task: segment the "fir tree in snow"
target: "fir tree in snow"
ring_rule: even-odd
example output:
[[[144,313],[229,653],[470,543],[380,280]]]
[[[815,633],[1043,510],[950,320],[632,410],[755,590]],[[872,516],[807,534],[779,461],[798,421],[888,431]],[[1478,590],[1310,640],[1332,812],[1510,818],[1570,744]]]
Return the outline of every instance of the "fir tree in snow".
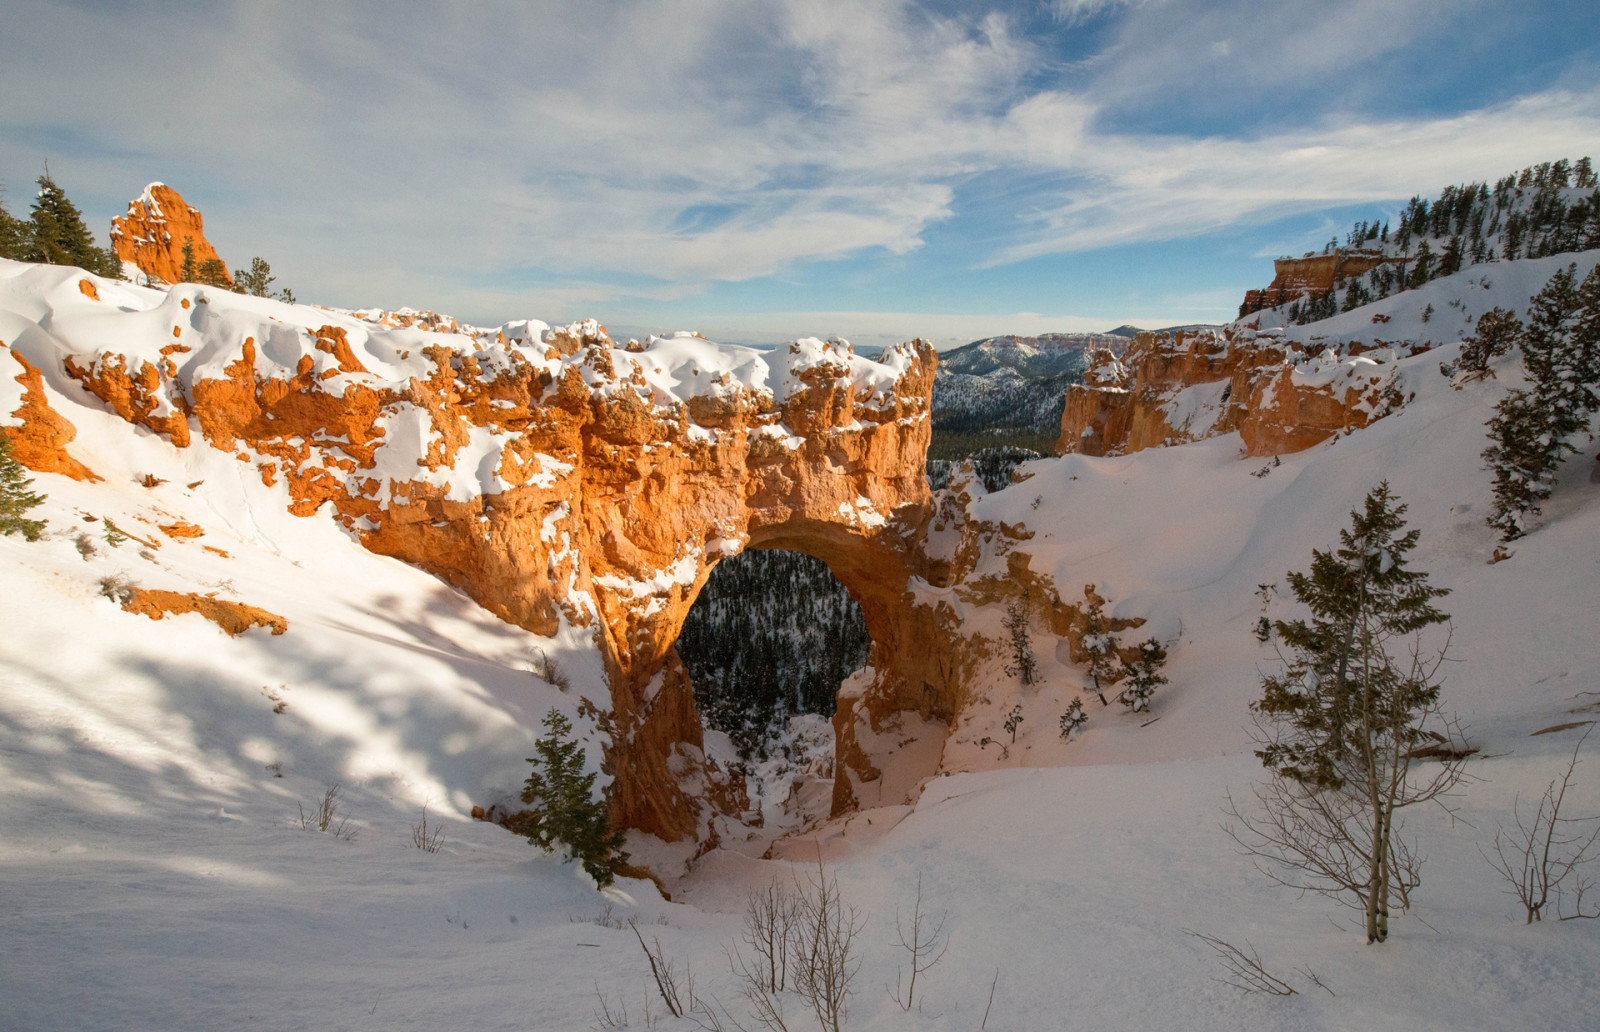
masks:
[[[37,179],[39,190],[33,206],[25,255],[28,261],[50,264],[77,266],[97,275],[117,276],[120,264],[112,253],[97,246],[78,209],[49,175],[48,170]]]
[[[1480,316],[1477,321],[1474,334],[1464,338],[1461,347],[1459,369],[1478,377],[1489,375],[1489,364],[1492,359],[1509,353],[1512,346],[1519,341],[1523,330],[1523,325],[1513,312],[1503,308],[1496,307]]]
[[[1590,418],[1600,405],[1596,389],[1600,374],[1600,276],[1593,272],[1578,287],[1574,267],[1558,271],[1530,302],[1529,324],[1519,339],[1529,388],[1513,392],[1499,403],[1487,426],[1492,444],[1482,454],[1495,477],[1494,502],[1487,520],[1508,541],[1523,535],[1526,517],[1540,513],[1540,504],[1550,496],[1560,464],[1575,449],[1574,438],[1588,430]]]
[[[1156,638],[1152,637],[1139,645],[1139,657],[1134,663],[1123,662],[1123,670],[1126,686],[1120,694],[1118,699],[1132,712],[1148,712],[1150,699],[1157,687],[1168,682],[1161,672],[1167,660],[1166,650]]]
[[[1031,639],[1028,628],[1029,604],[1027,592],[1019,599],[1014,599],[1008,603],[1004,625],[1009,634],[1011,661],[1005,668],[1006,675],[1017,677],[1023,685],[1032,685],[1037,677],[1037,663],[1031,645]]]
[[[196,261],[192,237],[186,239],[181,249],[182,259],[178,276],[181,283],[198,283],[199,267]]]
[[[1084,710],[1081,697],[1075,697],[1060,719],[1060,737],[1068,741],[1086,725],[1088,718]]]
[[[1122,675],[1119,642],[1116,635],[1110,632],[1108,623],[1103,611],[1103,600],[1095,594],[1093,584],[1085,588],[1087,609],[1081,646],[1088,657],[1088,667],[1094,691],[1104,707],[1109,705],[1104,690],[1118,681]]]
[[[0,197],[0,258],[15,260],[26,260],[26,253],[28,249],[28,227],[27,223],[11,215]]]
[[[26,518],[26,512],[44,501],[45,497],[29,490],[33,482],[26,474],[25,467],[13,457],[10,438],[0,432],[0,534],[9,535],[20,532],[26,541],[37,541],[47,521]]]
[[[584,773],[584,755],[580,745],[571,738],[572,723],[554,708],[542,720],[546,732],[536,743],[537,756],[527,759],[533,766],[520,798],[530,805],[538,820],[528,835],[530,843],[549,851],[564,846],[569,858],[578,860],[601,888],[610,884],[629,858],[622,850],[624,834],[611,826],[607,801],[594,799],[595,772]]]
[[[1257,756],[1274,777],[1255,792],[1263,813],[1246,813],[1234,805],[1229,812],[1244,828],[1232,832],[1251,854],[1268,861],[1283,883],[1344,899],[1364,912],[1368,943],[1387,939],[1389,907],[1416,886],[1420,858],[1399,834],[1396,812],[1444,794],[1460,780],[1459,760],[1430,765],[1422,777],[1412,778],[1411,759],[1422,744],[1450,743],[1427,725],[1436,715],[1440,684],[1434,677],[1445,659],[1442,651],[1427,660],[1416,637],[1425,628],[1449,620],[1433,603],[1448,591],[1429,585],[1427,574],[1407,565],[1421,532],[1405,529],[1403,505],[1385,482],[1369,493],[1333,552],[1314,551],[1309,573],[1289,573],[1291,592],[1310,617],[1276,623],[1278,635],[1287,651],[1282,672],[1262,677],[1262,697],[1250,707],[1256,715]]]

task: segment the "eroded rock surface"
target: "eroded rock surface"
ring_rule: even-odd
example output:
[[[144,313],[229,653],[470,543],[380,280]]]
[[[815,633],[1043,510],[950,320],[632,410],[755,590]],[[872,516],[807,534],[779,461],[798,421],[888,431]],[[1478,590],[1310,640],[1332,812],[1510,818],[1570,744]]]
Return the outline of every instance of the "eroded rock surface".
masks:
[[[1344,344],[1337,350],[1287,340],[1280,331],[1228,328],[1139,334],[1120,360],[1108,352],[1097,352],[1083,384],[1068,389],[1056,454],[1122,455],[1157,446],[1178,444],[1238,430],[1250,456],[1272,456],[1302,450],[1338,434],[1365,426],[1405,403],[1396,379],[1396,352],[1387,345]]]
[[[177,192],[164,183],[150,183],[140,196],[129,203],[128,213],[112,220],[110,237],[113,249],[119,258],[136,266],[154,282],[175,283],[181,279],[185,243],[192,243],[192,257],[196,266],[220,257],[203,233],[203,218],[199,210],[187,204]],[[224,265],[224,279],[233,282]]]

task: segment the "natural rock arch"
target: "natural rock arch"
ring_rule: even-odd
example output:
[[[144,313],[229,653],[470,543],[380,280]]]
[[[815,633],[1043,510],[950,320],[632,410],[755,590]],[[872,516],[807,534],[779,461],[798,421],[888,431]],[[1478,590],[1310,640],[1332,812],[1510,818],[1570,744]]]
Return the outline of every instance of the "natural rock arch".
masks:
[[[902,708],[949,718],[955,711],[953,686],[929,670],[938,609],[912,604],[911,578],[939,579],[921,556],[932,500],[924,473],[935,351],[923,341],[907,342],[870,361],[839,341],[802,340],[776,352],[720,347],[688,334],[619,346],[593,321],[551,331],[541,324],[517,323],[486,331],[423,320],[278,306],[270,315],[194,285],[120,296],[119,309],[65,282],[40,291],[57,307],[97,306],[95,339],[68,340],[34,322],[9,344],[66,392],[74,380],[122,418],[184,447],[212,446],[252,466],[266,485],[284,484],[296,515],[328,511],[369,549],[430,570],[509,622],[549,636],[565,625],[592,628],[609,674],[613,813],[620,824],[674,840],[703,834],[706,807],[728,814],[742,808],[740,787],[704,760],[692,692],[672,649],[684,616],[717,560],[747,548],[790,548],[821,558],[860,601],[872,637],[875,680],[864,698],[836,715],[843,775],[836,780],[835,811],[854,805],[853,784],[875,777],[870,761],[852,746],[857,709],[879,718]],[[55,414],[37,405],[13,413],[30,425]],[[55,434],[60,459],[71,434]]]

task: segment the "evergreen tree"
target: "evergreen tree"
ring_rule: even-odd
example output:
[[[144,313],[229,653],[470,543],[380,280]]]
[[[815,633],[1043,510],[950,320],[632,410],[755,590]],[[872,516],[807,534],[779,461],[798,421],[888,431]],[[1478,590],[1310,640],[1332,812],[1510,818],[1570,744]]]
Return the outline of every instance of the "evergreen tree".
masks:
[[[25,260],[47,264],[76,266],[92,273],[110,277],[118,276],[120,264],[112,253],[98,247],[83,220],[81,213],[46,171],[37,181],[39,188],[31,213]]]
[[[3,198],[0,198],[0,258],[24,261],[29,248],[28,232],[29,228],[27,223],[12,216],[5,207]]]
[[[20,462],[13,457],[11,439],[0,431],[0,534],[9,535],[20,532],[27,541],[37,541],[47,521],[26,518],[26,512],[44,501],[45,497],[29,490],[33,482]]]
[[[1586,156],[1577,161],[1574,167],[1574,185],[1579,188],[1591,188],[1596,186],[1596,175],[1590,158]]]
[[[1459,368],[1480,377],[1489,373],[1488,365],[1492,359],[1508,353],[1513,345],[1519,341],[1524,327],[1512,311],[1497,307],[1480,316],[1476,324],[1475,333],[1463,339]]]
[[[1032,649],[1028,626],[1029,608],[1028,596],[1026,591],[1021,599],[1015,599],[1008,603],[1004,625],[1009,634],[1011,661],[1005,668],[1006,675],[1018,677],[1023,686],[1031,685],[1035,682],[1037,665]]]
[[[181,250],[182,256],[182,261],[178,275],[180,283],[193,283],[198,282],[199,270],[195,257],[195,252],[192,238],[186,238]]]
[[[580,745],[571,739],[572,725],[560,712],[552,708],[541,722],[547,733],[536,741],[537,756],[527,759],[533,767],[520,798],[532,806],[537,821],[528,833],[529,842],[548,851],[564,846],[569,860],[576,859],[601,887],[609,886],[630,857],[622,849],[625,834],[611,827],[608,802],[593,799],[595,772],[583,773],[584,756]]]
[[[1462,241],[1459,236],[1454,236],[1449,240],[1441,257],[1437,274],[1439,276],[1447,276],[1459,271],[1463,262],[1463,252]]]
[[[1434,276],[1432,252],[1429,244],[1424,240],[1419,244],[1407,284],[1410,289],[1417,289],[1427,283]]]
[[[1123,662],[1123,670],[1127,685],[1119,696],[1119,700],[1132,712],[1148,712],[1150,699],[1157,687],[1169,682],[1161,673],[1167,660],[1167,652],[1158,640],[1152,637],[1139,645],[1139,658],[1133,663]]]
[[[1085,588],[1087,609],[1081,647],[1088,656],[1089,672],[1095,693],[1104,706],[1109,706],[1104,690],[1118,681],[1122,675],[1118,638],[1110,631],[1103,609],[1103,601],[1094,592],[1092,584]]]
[[[1530,386],[1503,398],[1487,425],[1492,445],[1482,454],[1495,476],[1494,503],[1487,520],[1508,541],[1522,535],[1525,516],[1540,513],[1539,503],[1550,496],[1559,466],[1567,454],[1576,450],[1573,439],[1588,430],[1591,416],[1600,406],[1600,274],[1591,271],[1580,286],[1575,284],[1575,265],[1554,274],[1539,294],[1530,300],[1529,324],[1520,339],[1523,362]]]
[[[1523,524],[1527,517],[1541,513],[1540,503],[1551,495],[1560,457],[1550,444],[1554,439],[1547,408],[1529,391],[1518,390],[1501,399],[1487,425],[1491,445],[1481,455],[1494,475],[1493,502],[1487,523],[1501,532],[1502,540],[1510,541],[1524,534]]]
[[[202,284],[231,290],[233,286],[229,278],[225,265],[220,258],[213,257],[201,262],[196,272],[195,282]]]
[[[1291,572],[1287,579],[1297,601],[1311,612],[1309,618],[1275,623],[1287,653],[1283,672],[1262,677],[1262,697],[1250,707],[1257,716],[1257,756],[1275,777],[1257,796],[1268,812],[1264,818],[1232,812],[1246,827],[1241,841],[1250,851],[1302,876],[1296,886],[1350,899],[1364,911],[1368,943],[1387,939],[1389,905],[1416,885],[1417,856],[1397,841],[1396,812],[1440,795],[1459,781],[1459,768],[1447,762],[1419,782],[1410,776],[1411,757],[1424,742],[1438,741],[1425,725],[1436,710],[1440,687],[1434,677],[1445,656],[1425,665],[1419,647],[1408,647],[1400,659],[1389,651],[1396,642],[1449,619],[1433,603],[1448,591],[1430,586],[1426,573],[1407,566],[1421,532],[1404,529],[1404,507],[1385,482],[1369,493],[1333,552],[1314,551],[1309,573]]]
[[[249,270],[235,269],[233,273],[235,288],[238,292],[258,297],[270,297],[270,285],[276,278],[271,274],[270,265],[262,258],[257,256],[252,258]]]
[[[1087,724],[1088,718],[1084,710],[1081,697],[1075,697],[1060,718],[1060,736],[1064,739],[1069,740]]]

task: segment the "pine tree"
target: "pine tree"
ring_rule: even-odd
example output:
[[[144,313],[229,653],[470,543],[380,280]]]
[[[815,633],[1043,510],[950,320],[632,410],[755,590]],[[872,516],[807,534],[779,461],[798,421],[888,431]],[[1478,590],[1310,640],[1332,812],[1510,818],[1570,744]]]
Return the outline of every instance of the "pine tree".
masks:
[[[1489,375],[1489,364],[1492,359],[1508,353],[1513,345],[1520,340],[1524,327],[1512,311],[1497,307],[1480,316],[1476,324],[1475,333],[1463,339],[1461,348],[1459,368],[1478,377]]]
[[[0,258],[24,261],[29,247],[27,223],[12,216],[6,208],[0,197]]]
[[[1552,430],[1549,410],[1529,391],[1517,390],[1502,399],[1487,424],[1491,445],[1481,455],[1494,475],[1493,503],[1486,523],[1500,531],[1503,541],[1511,541],[1523,535],[1526,517],[1541,513],[1540,503],[1551,495],[1561,456],[1551,445],[1556,438]]]
[[[81,213],[46,171],[37,180],[39,191],[32,208],[25,260],[47,264],[76,266],[92,273],[112,277],[118,276],[120,264],[112,253],[98,247],[83,220]]]
[[[1429,244],[1424,240],[1419,244],[1414,262],[1407,284],[1410,289],[1417,289],[1427,283],[1434,275],[1432,254]]]
[[[1103,611],[1103,601],[1094,592],[1094,586],[1090,585],[1085,588],[1087,608],[1084,633],[1080,644],[1089,658],[1089,672],[1095,693],[1104,706],[1109,706],[1104,690],[1118,681],[1122,675],[1118,638],[1110,632]]]
[[[235,288],[238,292],[258,297],[270,297],[270,284],[276,279],[271,273],[270,265],[262,258],[257,256],[252,258],[249,270],[235,269],[233,273]]]
[[[45,496],[34,493],[29,490],[33,482],[20,462],[13,457],[11,439],[0,432],[0,534],[9,535],[20,532],[26,541],[37,541],[47,521],[26,518],[25,513],[45,500]]]
[[[1387,939],[1389,906],[1416,885],[1420,859],[1398,835],[1396,812],[1444,794],[1460,780],[1459,761],[1441,763],[1420,780],[1411,777],[1411,758],[1422,744],[1439,740],[1427,725],[1436,712],[1440,686],[1435,678],[1445,653],[1428,663],[1415,640],[1396,658],[1392,646],[1448,619],[1433,603],[1449,592],[1429,585],[1427,574],[1407,566],[1421,532],[1405,529],[1405,507],[1385,482],[1370,492],[1332,552],[1314,550],[1309,573],[1291,572],[1287,578],[1296,600],[1310,611],[1310,618],[1276,622],[1277,634],[1287,651],[1283,672],[1262,677],[1262,697],[1253,704],[1259,758],[1273,776],[1256,794],[1265,816],[1229,811],[1245,828],[1234,836],[1248,851],[1288,872],[1283,883],[1340,897],[1363,909],[1368,943]]]
[[[181,250],[182,256],[182,261],[178,275],[180,283],[194,283],[198,281],[199,269],[195,257],[195,250],[192,238],[186,238]]]
[[[1161,673],[1168,658],[1166,651],[1159,641],[1152,637],[1139,645],[1139,658],[1133,663],[1123,662],[1123,670],[1127,685],[1119,695],[1119,700],[1132,712],[1149,712],[1149,700],[1158,686],[1169,682]]]
[[[1009,634],[1011,661],[1005,668],[1006,675],[1018,677],[1023,686],[1031,685],[1036,681],[1037,663],[1032,649],[1028,625],[1029,615],[1029,601],[1026,591],[1021,599],[1014,599],[1008,603],[1004,625]]]
[[[623,851],[624,833],[611,827],[608,802],[592,798],[596,773],[583,773],[584,755],[580,745],[571,739],[572,725],[560,712],[552,708],[541,722],[547,733],[536,741],[537,756],[527,759],[533,767],[520,798],[531,805],[538,821],[528,834],[529,842],[548,851],[564,845],[569,860],[576,858],[601,887],[609,886],[630,857]]]
[[[229,278],[225,265],[220,258],[212,257],[201,262],[196,272],[195,282],[231,290],[233,286]]]
[[[1084,710],[1081,697],[1075,697],[1069,705],[1068,709],[1062,715],[1059,722],[1061,738],[1069,740],[1087,724],[1088,718]]]

